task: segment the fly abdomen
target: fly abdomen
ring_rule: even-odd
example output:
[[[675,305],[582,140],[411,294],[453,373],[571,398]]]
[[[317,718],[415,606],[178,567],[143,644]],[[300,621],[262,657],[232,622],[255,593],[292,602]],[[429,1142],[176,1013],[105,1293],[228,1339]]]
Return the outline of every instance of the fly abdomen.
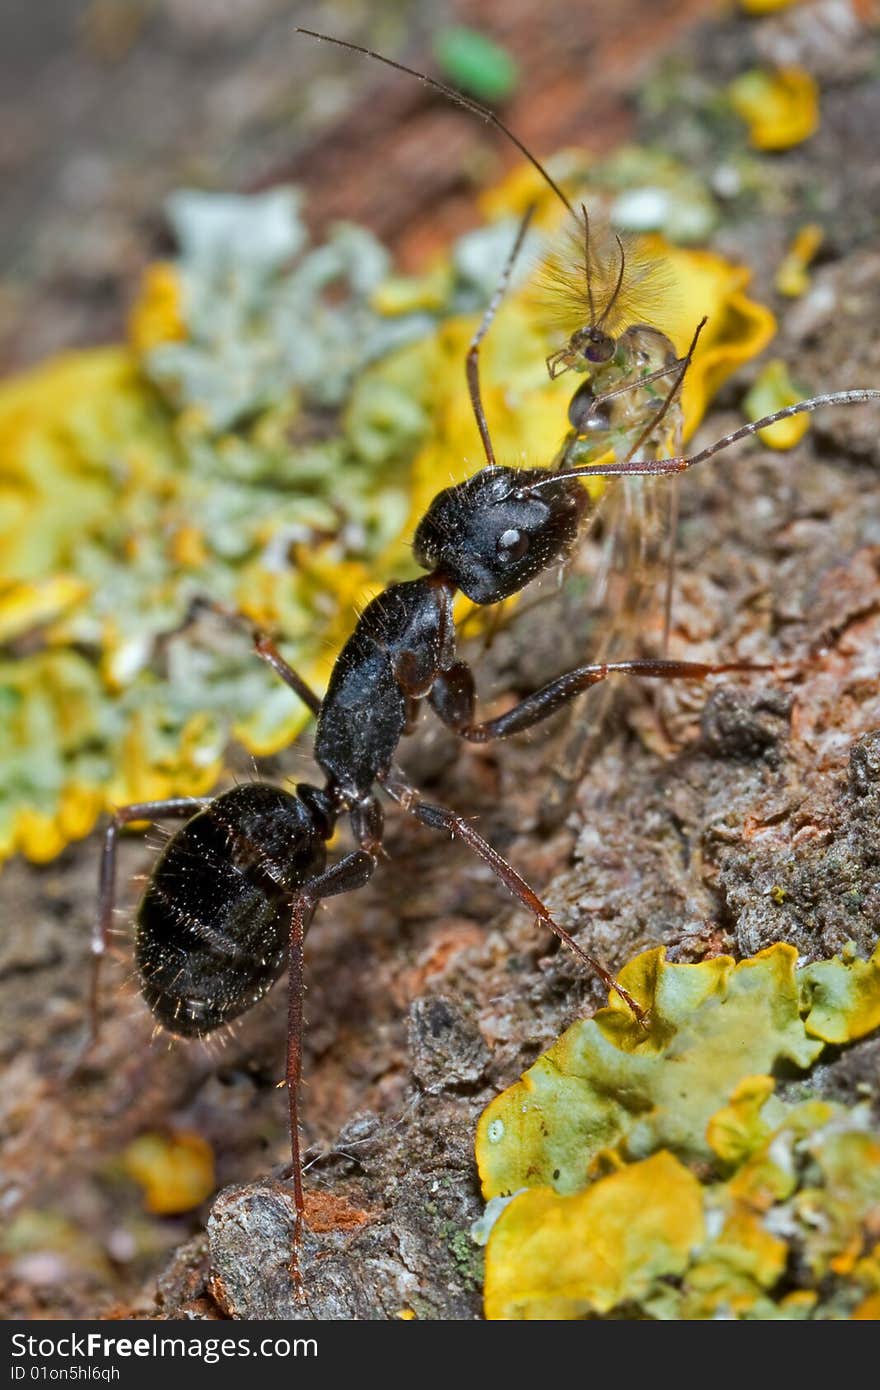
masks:
[[[264,995],[285,968],[293,898],[305,880],[325,868],[325,846],[301,800],[282,790],[263,783],[238,787],[219,797],[174,834],[157,862],[137,913],[136,958],[143,994],[158,1021],[172,1034],[201,1037],[244,1013]]]

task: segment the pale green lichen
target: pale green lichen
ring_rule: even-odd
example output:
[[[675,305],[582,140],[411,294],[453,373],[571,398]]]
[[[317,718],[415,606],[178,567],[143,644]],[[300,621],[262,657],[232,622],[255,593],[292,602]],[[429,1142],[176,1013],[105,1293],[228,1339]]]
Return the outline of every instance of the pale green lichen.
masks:
[[[829,1041],[847,1042],[880,1025],[880,947],[870,961],[837,958],[798,970],[794,948],[778,944],[739,964],[724,956],[693,966],[667,964],[660,949],[638,957],[621,973],[621,981],[649,1013],[643,1029],[617,997],[594,1018],[573,1025],[518,1083],[493,1101],[481,1117],[476,1149],[485,1195],[494,1211],[503,1195],[515,1192],[491,1227],[486,1256],[486,1312],[492,1318],[594,1317],[628,1308],[633,1316],[664,1318],[790,1318],[865,1317],[880,1287],[880,1135],[866,1103],[850,1108],[811,1097],[796,1104],[776,1097],[773,1071],[811,1068]]]

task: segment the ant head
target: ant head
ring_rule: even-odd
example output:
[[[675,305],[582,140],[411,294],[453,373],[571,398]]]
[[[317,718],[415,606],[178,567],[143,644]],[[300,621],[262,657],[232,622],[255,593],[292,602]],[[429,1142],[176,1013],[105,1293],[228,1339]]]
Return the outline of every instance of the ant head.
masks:
[[[459,485],[444,490],[435,497],[417,529],[414,545],[416,559],[424,569],[441,571],[476,604],[496,603],[521,590],[536,575],[566,558],[575,539],[588,499],[586,493],[576,480],[553,480],[553,474],[543,469],[519,469],[489,466]]]

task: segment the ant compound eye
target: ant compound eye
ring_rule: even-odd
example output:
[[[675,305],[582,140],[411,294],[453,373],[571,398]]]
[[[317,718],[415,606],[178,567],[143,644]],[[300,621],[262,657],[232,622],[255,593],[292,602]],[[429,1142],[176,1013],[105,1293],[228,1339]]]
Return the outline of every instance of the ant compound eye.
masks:
[[[499,537],[497,543],[497,550],[500,559],[516,561],[523,557],[529,549],[529,536],[516,528],[507,528]]]

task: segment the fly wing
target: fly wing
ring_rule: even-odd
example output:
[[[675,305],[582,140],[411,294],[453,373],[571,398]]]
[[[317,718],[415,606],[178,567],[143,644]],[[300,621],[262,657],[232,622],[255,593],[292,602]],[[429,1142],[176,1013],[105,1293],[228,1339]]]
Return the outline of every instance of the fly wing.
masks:
[[[664,602],[665,578],[671,553],[670,506],[672,490],[652,478],[615,479],[605,494],[596,541],[584,547],[572,566],[576,571],[598,551],[598,564],[588,590],[592,615],[589,649],[580,658],[585,663],[611,662],[664,654]],[[548,774],[548,785],[541,812],[544,823],[550,826],[566,815],[574,790],[608,735],[609,726],[618,716],[625,678],[614,676],[600,683],[575,703],[563,746]]]

